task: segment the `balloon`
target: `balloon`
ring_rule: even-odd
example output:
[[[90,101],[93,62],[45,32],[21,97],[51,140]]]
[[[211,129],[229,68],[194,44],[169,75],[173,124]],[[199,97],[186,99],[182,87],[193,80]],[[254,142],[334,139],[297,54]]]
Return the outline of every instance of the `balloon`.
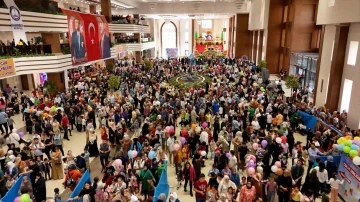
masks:
[[[353,158],[353,163],[358,166],[360,165],[360,157],[358,156],[357,156]]]
[[[338,145],[337,144],[333,144],[332,147],[332,148],[337,149],[338,147]]]
[[[44,109],[46,111],[50,111],[50,108],[46,106]]]
[[[356,150],[350,150],[349,154],[351,157],[355,157],[358,156],[358,151]]]
[[[201,156],[206,156],[206,151],[201,151]]]
[[[256,167],[255,166],[254,162],[251,162],[251,160],[248,164],[248,166],[254,168],[252,167]]]
[[[128,156],[131,160],[132,156],[132,150],[129,150],[128,152]]]
[[[261,145],[264,147],[266,147],[268,143],[266,140],[262,140]]]
[[[226,153],[226,157],[229,158],[231,157],[231,154],[230,153]]]
[[[19,199],[19,202],[30,202],[30,198],[29,194],[25,193],[27,194],[22,194]]]
[[[271,168],[271,171],[275,173],[277,172],[279,168],[275,165],[274,164]]]
[[[280,168],[277,169],[279,170],[275,173],[278,175],[282,175],[283,174],[283,170]]]
[[[170,129],[170,128],[171,127],[167,126],[166,125],[165,130],[168,134]]]
[[[183,145],[186,141],[187,140],[183,137],[180,137],[180,141]]]
[[[169,126],[170,128],[170,130],[175,130],[174,126]]]
[[[340,137],[337,141],[338,144],[342,144],[347,140],[343,137]]]
[[[192,124],[191,127],[193,129],[197,128],[196,127],[196,124]]]
[[[258,143],[253,143],[253,145],[252,145],[254,150],[258,149]]]
[[[277,137],[276,140],[276,142],[280,144],[282,141],[283,140],[279,137]]]
[[[281,136],[281,139],[284,144],[287,140],[286,136]]]
[[[261,166],[257,166],[256,170],[257,170],[258,173],[263,173],[263,168]]]
[[[350,146],[351,151],[352,150],[356,150],[356,152],[359,148],[359,146],[358,146],[354,144]]]
[[[20,196],[19,196],[15,198],[14,201],[15,202],[19,202],[20,200]]]
[[[253,167],[249,167],[251,168],[248,168],[248,174],[251,175],[255,174],[255,169]]]
[[[280,161],[276,161],[275,164],[278,168],[281,168],[281,162]]]
[[[208,127],[208,123],[207,122],[203,122],[202,125],[203,128],[207,128]]]
[[[24,137],[25,133],[23,132],[19,132],[19,136],[22,137]]]
[[[180,149],[180,145],[178,144],[174,144],[174,146],[173,146],[175,151],[178,151]]]
[[[344,146],[349,146],[349,148],[352,144],[352,141],[350,140],[346,140],[344,144],[346,145]]]
[[[201,128],[200,127],[196,127],[195,132],[197,133],[201,132]]]
[[[348,140],[352,140],[352,136],[348,135],[344,137],[346,138],[344,139]]]
[[[175,133],[174,129],[170,128],[169,127],[168,133],[171,134]]]
[[[49,114],[48,113],[44,113],[44,117],[47,118],[48,118]]]
[[[56,111],[56,107],[54,106],[52,106],[50,110],[52,111],[50,112],[55,112]]]
[[[343,149],[345,145],[343,144],[339,144],[338,146],[338,150],[341,151],[343,151]]]
[[[343,152],[348,154],[350,151],[351,150],[349,146],[345,146],[344,145]]]
[[[156,152],[154,151],[150,151],[148,155],[149,159],[151,160],[155,158],[156,156]]]
[[[121,159],[116,159],[114,162],[117,167],[119,167],[123,164],[122,163]]]
[[[360,147],[360,140],[353,140],[352,143]]]
[[[132,158],[133,158],[137,157],[138,153],[136,150],[133,150],[131,154],[132,154]]]
[[[355,139],[353,140],[359,140],[360,142],[360,137],[358,136],[357,136],[353,138]]]
[[[181,134],[184,136],[186,136],[188,133],[186,129],[185,128],[181,130]]]

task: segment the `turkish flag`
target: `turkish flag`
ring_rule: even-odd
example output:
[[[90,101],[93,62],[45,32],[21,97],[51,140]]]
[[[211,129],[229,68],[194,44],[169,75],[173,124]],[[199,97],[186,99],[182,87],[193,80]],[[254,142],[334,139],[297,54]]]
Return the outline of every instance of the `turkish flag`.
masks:
[[[87,50],[87,55],[88,61],[93,61],[98,60],[100,59],[99,42],[98,37],[99,33],[99,29],[97,20],[96,15],[89,14],[83,13],[79,13],[82,19],[84,24],[85,42]]]

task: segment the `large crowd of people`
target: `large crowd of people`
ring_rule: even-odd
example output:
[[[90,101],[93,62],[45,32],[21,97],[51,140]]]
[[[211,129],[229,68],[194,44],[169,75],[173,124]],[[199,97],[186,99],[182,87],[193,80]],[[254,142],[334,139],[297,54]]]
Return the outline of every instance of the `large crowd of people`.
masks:
[[[46,200],[46,180],[64,179],[63,185],[72,191],[86,169],[92,171],[88,157],[100,157],[93,159],[101,164],[103,176],[96,176],[91,183],[87,182],[78,197],[82,197],[83,201],[100,202],[119,201],[123,202],[154,201],[154,192],[162,173],[170,169],[175,169],[177,180],[177,192],[183,191],[196,199],[197,202],[214,201],[228,202],[232,201],[247,202],[269,201],[292,202],[315,201],[316,197],[329,201],[328,192],[332,201],[337,201],[337,190],[342,181],[337,178],[337,167],[330,156],[339,152],[332,146],[338,135],[321,124],[317,125],[315,132],[304,128],[299,110],[316,116],[333,125],[348,135],[359,136],[358,130],[350,130],[346,125],[346,112],[337,112],[331,113],[324,107],[314,107],[309,98],[307,89],[295,89],[291,97],[285,97],[281,82],[272,82],[262,78],[261,72],[248,61],[226,58],[222,59],[206,58],[197,60],[183,59],[152,59],[153,68],[147,70],[143,64],[136,64],[131,61],[116,61],[116,67],[111,73],[104,69],[97,69],[94,77],[88,77],[84,71],[80,71],[76,77],[71,75],[69,87],[66,91],[51,97],[45,85],[41,86],[29,94],[17,91],[15,86],[2,89],[3,95],[0,99],[0,129],[5,138],[9,149],[0,148],[0,193],[3,197],[18,178],[23,174],[19,197],[39,202]],[[210,78],[211,82],[203,83],[202,87],[176,88],[168,83],[169,79],[183,74],[196,75]],[[70,140],[73,130],[86,134],[83,154],[74,154],[70,151],[64,152],[63,144]],[[14,127],[12,116],[17,113],[21,113],[27,130],[19,133]],[[120,79],[120,85],[113,89],[108,79],[112,73]],[[168,198],[172,202],[181,200],[176,192],[170,192]],[[297,141],[293,135],[298,132],[306,136],[306,142]],[[22,139],[25,132],[33,135],[31,143]],[[158,202],[166,202],[166,192],[156,197]],[[55,189],[55,201],[61,200],[59,190]],[[322,163],[319,159],[323,155],[328,155],[327,161]],[[210,170],[204,170],[205,165],[212,165]]]

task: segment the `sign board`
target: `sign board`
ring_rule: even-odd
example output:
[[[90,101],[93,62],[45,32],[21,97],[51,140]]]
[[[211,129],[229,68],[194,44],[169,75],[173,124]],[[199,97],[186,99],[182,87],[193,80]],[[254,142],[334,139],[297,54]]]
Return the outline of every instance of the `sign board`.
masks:
[[[8,77],[10,76],[14,76],[16,75],[16,71],[14,66],[14,62],[13,59],[3,59],[5,60],[0,60],[0,78]]]

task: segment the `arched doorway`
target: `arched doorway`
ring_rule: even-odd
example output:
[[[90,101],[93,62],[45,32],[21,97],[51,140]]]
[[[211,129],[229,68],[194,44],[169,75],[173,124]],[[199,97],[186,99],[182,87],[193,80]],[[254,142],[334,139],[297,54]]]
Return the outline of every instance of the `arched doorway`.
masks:
[[[163,58],[167,58],[166,49],[169,48],[177,48],[177,29],[174,23],[170,21],[171,22],[166,22],[162,24],[161,29],[161,40],[162,56]]]

